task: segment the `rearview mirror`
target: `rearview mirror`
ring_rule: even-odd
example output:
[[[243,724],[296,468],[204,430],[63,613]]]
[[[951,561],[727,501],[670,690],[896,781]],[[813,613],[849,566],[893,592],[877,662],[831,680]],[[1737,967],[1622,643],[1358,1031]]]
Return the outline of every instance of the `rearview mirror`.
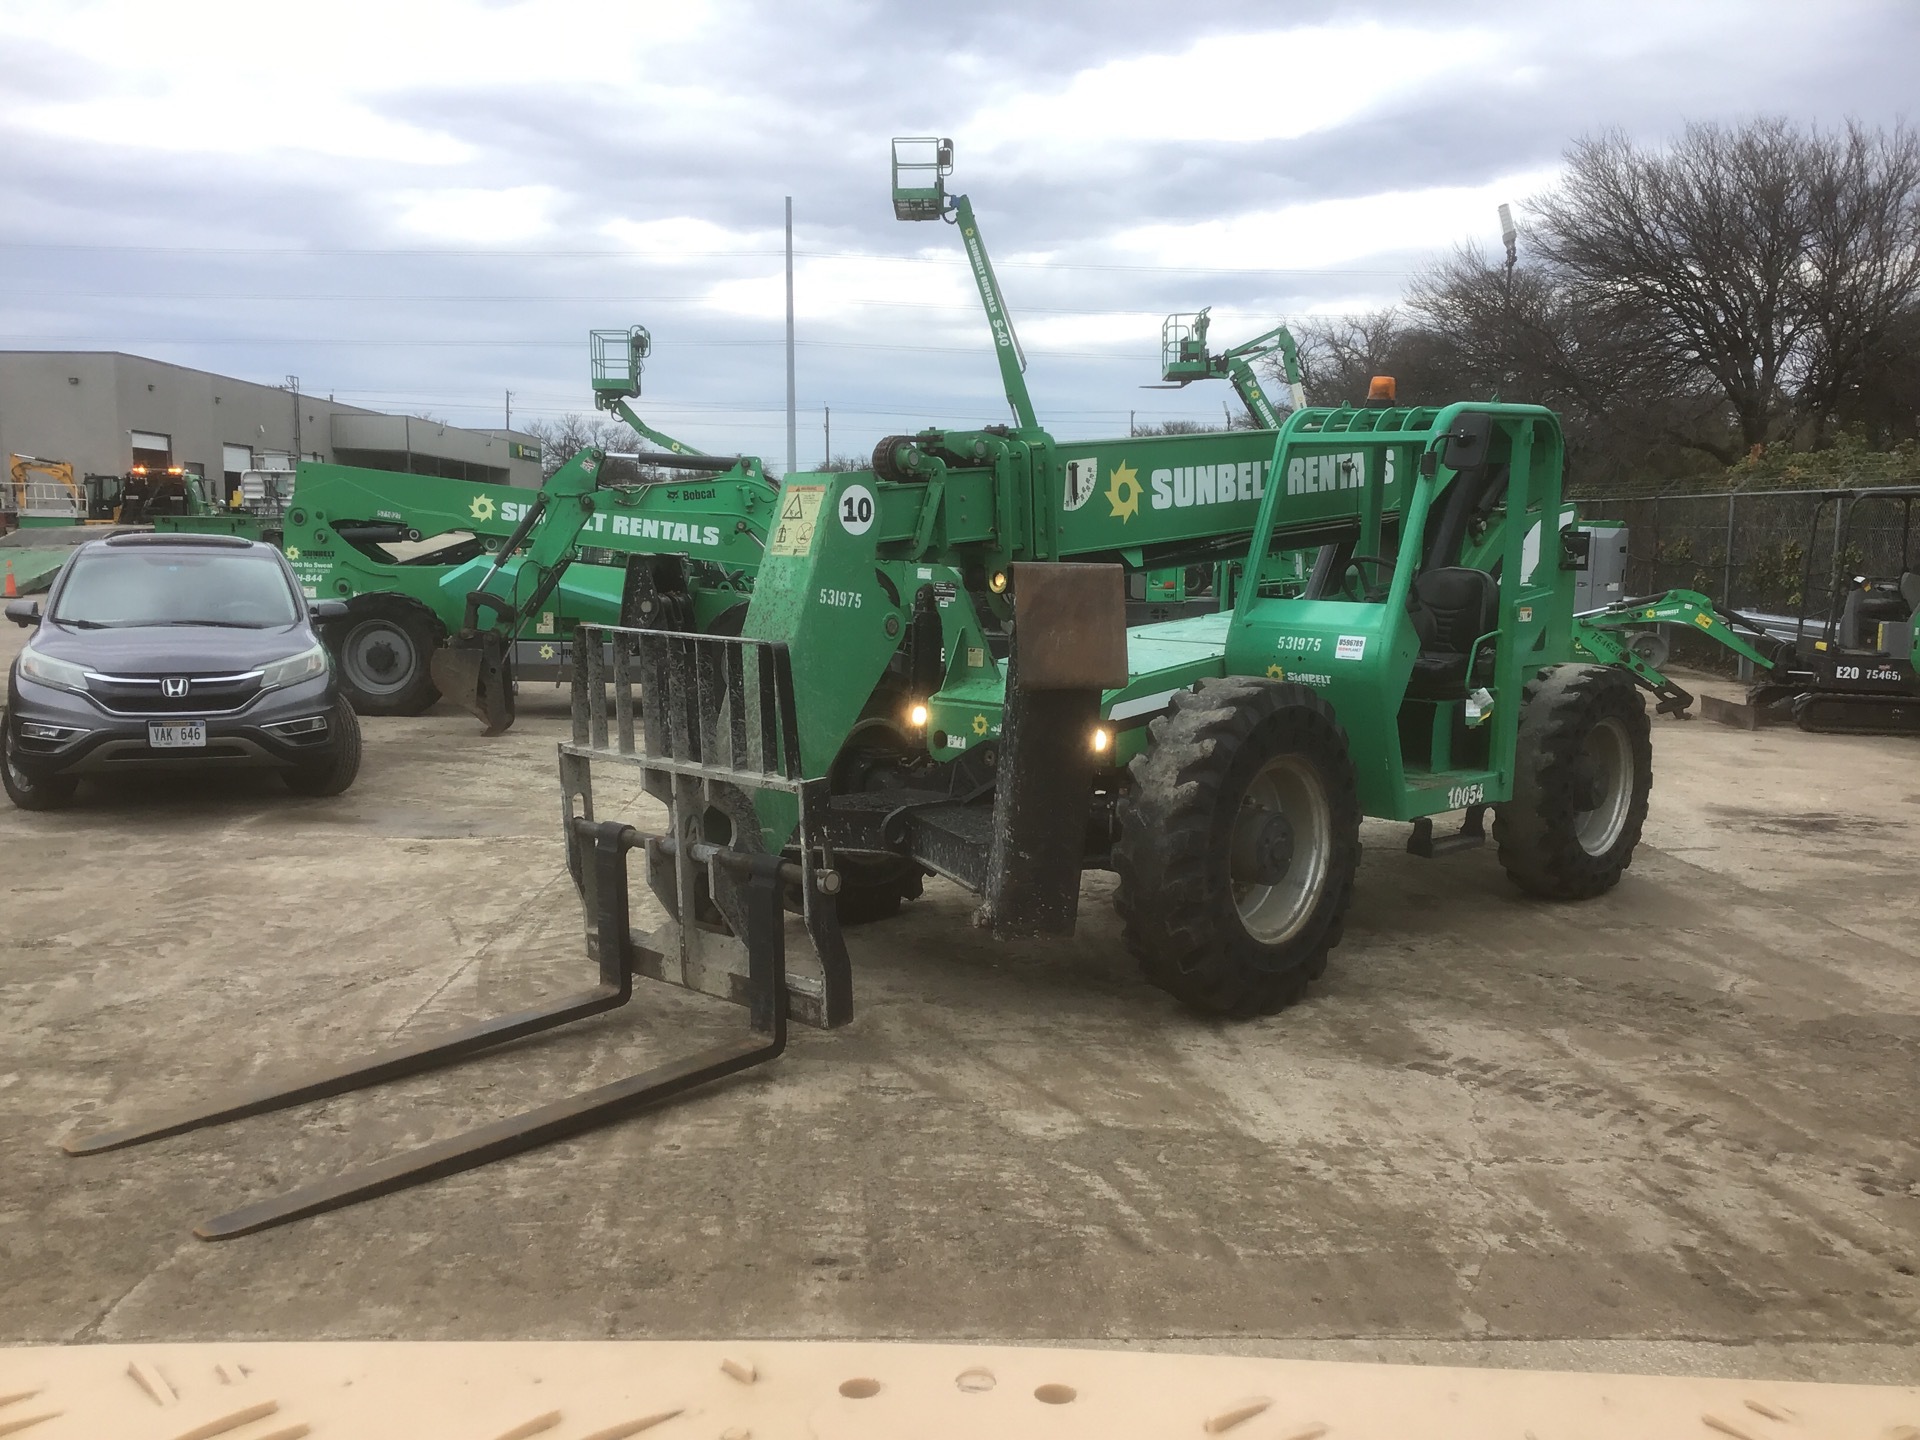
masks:
[[[1486,463],[1492,428],[1492,417],[1484,412],[1467,412],[1458,416],[1453,429],[1445,437],[1445,451],[1442,462],[1448,468],[1458,472]]]
[[[345,601],[330,599],[309,602],[308,608],[311,618],[316,621],[331,621],[345,618],[348,613],[348,606]]]
[[[8,603],[5,608],[6,617],[18,626],[25,627],[37,626],[41,617],[38,600],[17,599]]]

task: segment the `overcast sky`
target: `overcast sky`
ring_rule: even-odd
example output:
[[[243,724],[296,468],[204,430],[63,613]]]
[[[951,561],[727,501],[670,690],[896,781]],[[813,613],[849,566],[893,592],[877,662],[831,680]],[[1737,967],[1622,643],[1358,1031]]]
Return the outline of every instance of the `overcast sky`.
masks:
[[[784,457],[782,202],[791,194],[796,216],[800,465],[820,459],[822,406],[833,407],[833,450],[859,454],[890,431],[1007,420],[987,330],[951,226],[896,222],[889,206],[888,138],[897,134],[948,135],[1030,360],[1028,378],[1042,422],[1063,438],[1125,433],[1129,418],[1220,417],[1223,385],[1155,392],[1161,318],[1211,304],[1222,345],[1301,316],[1391,304],[1412,272],[1463,239],[1498,246],[1496,207],[1549,185],[1568,140],[1611,125],[1653,142],[1691,119],[1895,122],[1914,104],[1920,9],[1912,0],[1613,0],[1606,4],[1462,0],[1226,6],[1086,0],[959,4],[337,0],[308,8],[255,0],[0,1],[0,348],[120,349],[365,404],[496,426],[509,388],[516,418],[588,410],[586,331],[643,322],[656,340],[641,407],[659,426],[704,449]]]

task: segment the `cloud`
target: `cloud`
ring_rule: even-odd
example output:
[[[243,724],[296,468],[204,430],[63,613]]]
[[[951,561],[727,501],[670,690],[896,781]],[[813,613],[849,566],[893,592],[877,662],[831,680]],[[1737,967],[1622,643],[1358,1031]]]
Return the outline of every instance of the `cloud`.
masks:
[[[252,0],[3,0],[1,15],[0,166],[0,345],[106,344],[271,382],[297,372],[309,387],[486,421],[510,387],[517,414],[587,408],[585,330],[643,322],[657,341],[645,403],[703,448],[765,450],[783,440],[781,197],[795,197],[801,403],[833,406],[836,451],[926,422],[1006,418],[984,322],[952,230],[896,223],[887,196],[887,139],[896,133],[950,134],[1029,356],[1036,405],[1063,438],[1123,432],[1129,416],[1218,418],[1222,386],[1154,393],[1160,317],[1212,304],[1221,342],[1244,340],[1286,317],[1393,303],[1409,273],[1468,236],[1496,243],[1494,209],[1545,184],[1570,138],[1612,123],[1654,142],[1688,118],[1739,120],[1763,108],[1829,124],[1850,113],[1884,124],[1909,107],[1920,14],[1907,0],[1614,0],[1605,12],[1500,0],[1431,0],[1419,6],[1292,0],[1282,14],[1126,0],[988,0],[942,9],[889,0],[813,0],[801,7],[728,0],[343,0],[312,14]]]
[[[453,165],[474,159],[475,150],[456,137],[385,113],[410,97],[453,89],[617,88],[623,74],[700,35],[712,16],[704,0],[631,0],[620,9],[628,28],[610,27],[605,7],[549,0],[479,6],[458,0],[332,0],[322,15],[253,0],[91,0],[28,0],[0,8],[0,46],[26,43],[82,62],[88,81],[79,96],[41,85],[9,85],[0,91],[0,122],[63,138],[165,151],[255,155],[291,151],[418,165]]]
[[[551,187],[536,184],[495,189],[461,188],[401,191],[394,195],[396,226],[403,232],[427,238],[466,243],[478,247],[530,240],[552,231],[551,212],[559,197]]]
[[[1508,175],[1478,186],[1438,187],[1311,202],[1180,224],[1159,224],[1123,230],[1111,237],[1112,248],[1147,263],[1224,267],[1331,267],[1407,250],[1443,250],[1462,236],[1497,232],[1497,205],[1523,199],[1552,183],[1553,170]]]
[[[1096,170],[1125,165],[1128,148],[1144,144],[1162,147],[1203,142],[1250,143],[1288,139],[1337,126],[1391,99],[1444,86],[1470,64],[1498,67],[1512,40],[1503,32],[1479,26],[1389,27],[1375,21],[1204,37],[1176,52],[1146,53],[1113,60],[1075,73],[1062,85],[1043,84],[981,108],[964,127],[969,141],[992,151],[1013,152],[1030,166],[1067,152]]]

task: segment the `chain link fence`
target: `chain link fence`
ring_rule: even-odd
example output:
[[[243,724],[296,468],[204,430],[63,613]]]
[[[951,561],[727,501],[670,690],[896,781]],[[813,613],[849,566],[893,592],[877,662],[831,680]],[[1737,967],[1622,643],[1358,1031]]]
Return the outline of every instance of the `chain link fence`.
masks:
[[[1855,575],[1890,578],[1920,567],[1920,487],[1870,487],[1860,492],[1877,498],[1836,506],[1833,490],[1726,491],[1675,495],[1578,497],[1576,503],[1583,521],[1616,521],[1629,527],[1627,593],[1640,595],[1681,587],[1705,593],[1727,608],[1773,615],[1797,616],[1804,606],[1811,622],[1824,621],[1838,591]]]

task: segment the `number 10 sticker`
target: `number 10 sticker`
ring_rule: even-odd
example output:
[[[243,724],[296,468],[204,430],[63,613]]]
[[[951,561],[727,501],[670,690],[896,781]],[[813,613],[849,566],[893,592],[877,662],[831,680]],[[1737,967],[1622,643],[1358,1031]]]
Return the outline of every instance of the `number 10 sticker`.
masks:
[[[865,534],[872,526],[875,510],[873,495],[865,486],[860,484],[850,484],[840,495],[838,513],[843,528],[848,534],[856,536]]]

